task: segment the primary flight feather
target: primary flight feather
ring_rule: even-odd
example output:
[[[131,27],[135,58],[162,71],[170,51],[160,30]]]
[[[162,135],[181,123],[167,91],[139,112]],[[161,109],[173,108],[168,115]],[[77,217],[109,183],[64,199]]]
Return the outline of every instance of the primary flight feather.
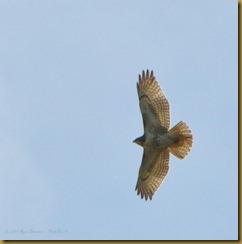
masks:
[[[142,163],[140,167],[138,179],[136,187],[137,193],[139,195],[143,198],[152,200],[153,195],[161,185],[169,170],[169,153],[171,153],[180,159],[185,158],[189,152],[192,145],[193,138],[190,130],[186,124],[181,121],[170,130],[169,131],[170,123],[170,111],[169,104],[154,75],[152,70],[150,74],[149,70],[141,72],[143,76],[139,75],[139,81],[137,84],[137,88],[140,108],[143,120],[144,131],[144,135],[133,141],[144,148]]]

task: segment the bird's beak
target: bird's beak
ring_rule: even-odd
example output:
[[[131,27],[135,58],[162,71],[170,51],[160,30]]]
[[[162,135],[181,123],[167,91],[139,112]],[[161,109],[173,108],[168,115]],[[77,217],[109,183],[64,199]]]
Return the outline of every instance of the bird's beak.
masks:
[[[137,139],[136,139],[132,142],[135,143],[141,146],[141,142]]]
[[[138,144],[138,140],[136,139],[132,142]]]
[[[141,146],[143,146],[144,140],[143,141],[144,137],[143,135],[142,137],[136,138],[133,142]]]

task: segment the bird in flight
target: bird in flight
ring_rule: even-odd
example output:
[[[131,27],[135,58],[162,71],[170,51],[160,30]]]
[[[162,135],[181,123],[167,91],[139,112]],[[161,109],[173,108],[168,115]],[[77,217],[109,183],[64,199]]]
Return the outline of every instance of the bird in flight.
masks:
[[[178,158],[181,159],[185,158],[188,154],[192,146],[193,138],[190,130],[186,124],[182,121],[169,130],[170,124],[170,112],[168,100],[167,100],[154,75],[152,70],[150,74],[149,70],[141,72],[143,76],[139,75],[139,81],[137,84],[137,89],[140,108],[143,120],[144,132],[143,136],[139,137],[133,141],[144,148],[142,162],[140,168],[136,187],[137,195],[141,194],[141,198],[145,197],[145,201],[149,198],[151,201],[154,194],[160,186],[168,173],[169,167],[169,154],[171,153]]]

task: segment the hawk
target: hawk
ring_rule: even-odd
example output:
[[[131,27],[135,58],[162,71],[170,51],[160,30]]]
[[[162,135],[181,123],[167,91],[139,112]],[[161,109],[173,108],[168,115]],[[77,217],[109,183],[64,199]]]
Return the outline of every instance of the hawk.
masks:
[[[140,108],[143,120],[144,132],[143,136],[138,138],[133,141],[144,148],[142,162],[140,168],[136,187],[137,195],[141,194],[141,200],[144,196],[146,201],[148,199],[152,200],[154,194],[160,186],[168,173],[169,167],[169,154],[171,153],[178,158],[181,159],[185,158],[188,154],[192,145],[193,138],[190,130],[186,124],[182,121],[169,130],[170,124],[170,112],[168,100],[167,100],[154,75],[153,70],[149,75],[149,70],[145,73],[143,69],[142,76],[139,74],[139,81],[137,84],[137,89]]]

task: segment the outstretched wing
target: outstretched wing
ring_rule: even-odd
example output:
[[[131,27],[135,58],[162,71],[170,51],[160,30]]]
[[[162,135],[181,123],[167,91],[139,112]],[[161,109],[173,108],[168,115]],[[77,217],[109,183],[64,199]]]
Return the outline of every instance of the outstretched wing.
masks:
[[[160,186],[165,178],[168,172],[169,168],[169,152],[170,151],[166,150],[162,152],[157,152],[156,150],[152,149],[148,148],[150,149],[144,149],[143,157],[141,166],[139,171],[139,175],[136,187],[137,193],[137,195],[141,194],[141,198],[145,197],[146,201],[149,197],[152,201],[152,197],[156,191]]]
[[[153,71],[149,74],[149,70],[147,70],[146,75],[143,70],[142,75],[143,76],[139,75],[139,81],[137,84],[137,88],[139,100],[140,108],[142,114],[145,133],[149,131],[153,127],[163,129],[166,133],[170,126],[170,120],[169,103],[154,76]]]

